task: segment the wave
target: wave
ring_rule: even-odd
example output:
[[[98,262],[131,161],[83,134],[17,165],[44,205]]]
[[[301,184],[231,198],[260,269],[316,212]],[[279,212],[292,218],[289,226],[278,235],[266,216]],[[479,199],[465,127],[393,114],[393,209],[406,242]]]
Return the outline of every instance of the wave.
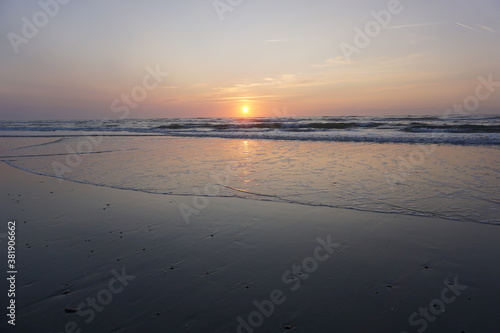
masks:
[[[220,124],[207,123],[203,124],[180,124],[176,123],[167,125],[163,125],[152,128],[155,129],[180,129],[203,128],[218,130],[230,130],[253,129],[285,129],[283,130],[292,129],[314,130],[321,129],[347,129],[363,127],[364,128],[376,127],[381,126],[381,124],[371,123],[336,122],[332,123],[300,123],[278,122],[260,122],[250,123],[244,122],[242,123]]]
[[[312,207],[324,207],[337,208],[365,212],[370,212],[399,215],[429,217],[435,217],[450,220],[471,222],[490,225],[500,225],[499,220],[479,220],[460,215],[460,218],[455,215],[444,212],[436,212],[417,209],[413,207],[406,207],[375,199],[375,203],[382,204],[388,207],[384,209],[379,207],[365,207],[365,205],[348,204],[350,205],[321,202],[308,202],[287,198],[287,195],[269,194],[265,194],[224,185],[220,185],[232,190],[236,193],[246,194],[242,196],[235,194],[226,194],[208,195],[200,193],[199,195],[204,197],[237,198],[244,200],[251,200],[280,202],[284,202],[302,205]],[[192,197],[194,194],[188,191],[184,192],[158,192],[148,189],[115,185],[87,180],[82,180],[66,178],[54,175],[50,173],[36,171],[32,168],[23,167],[9,160],[0,160],[2,162],[17,169],[34,174],[58,179],[62,181],[68,181],[76,183],[94,186],[145,193],[157,195],[170,195],[182,197]]]
[[[500,133],[500,126],[496,125],[468,125],[464,124],[458,125],[435,125],[416,123],[412,123],[411,125],[401,130],[408,132],[435,132],[435,131],[451,133]]]
[[[152,119],[100,120],[59,121],[0,121],[0,136],[48,136],[59,136],[82,135],[161,135],[195,137],[211,137],[253,139],[335,141],[413,143],[434,143],[496,145],[500,145],[500,115],[475,115],[473,116],[451,116],[446,118],[435,116],[384,116],[308,117],[231,118],[186,118]]]
[[[189,133],[172,133],[168,135],[182,137],[204,137],[221,138],[244,139],[249,139],[256,140],[260,139],[275,140],[321,141],[344,142],[388,143],[425,144],[441,144],[464,145],[500,145],[500,135],[475,137],[464,137],[459,135],[455,136],[446,135],[440,136],[436,135],[430,136],[403,136],[381,135],[373,135],[345,133],[302,133],[300,136],[295,133],[285,132],[262,132],[252,133],[248,132],[204,133]]]

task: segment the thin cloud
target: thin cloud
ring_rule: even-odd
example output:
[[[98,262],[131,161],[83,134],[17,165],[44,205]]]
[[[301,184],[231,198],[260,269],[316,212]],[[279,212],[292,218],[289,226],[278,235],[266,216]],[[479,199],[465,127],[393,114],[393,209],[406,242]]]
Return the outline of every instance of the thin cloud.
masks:
[[[366,71],[366,66],[369,66],[371,68],[382,68],[380,67],[388,68],[400,66],[405,66],[409,63],[419,62],[424,57],[424,53],[409,53],[409,54],[397,57],[386,57],[367,58],[355,61],[348,62],[343,56],[338,56],[333,58],[325,59],[322,64],[312,64],[308,67],[319,68],[325,68],[329,67],[336,70],[348,70],[350,74],[357,68],[364,67],[363,71]]]
[[[264,42],[288,42],[297,40],[299,38],[292,38],[290,39],[281,39],[267,40]]]
[[[461,23],[457,22],[456,23],[456,24],[467,29],[473,30],[474,31],[479,32],[479,30],[477,30],[471,27]]]
[[[191,88],[195,88],[207,86],[209,85],[206,83],[197,83],[199,84],[195,84],[190,87]]]
[[[496,31],[491,28],[481,25],[477,25],[483,29],[488,31],[492,33],[496,33]]]
[[[196,100],[190,102],[195,103],[233,103],[236,101],[258,101],[260,102],[265,101],[269,102],[276,101],[288,96],[289,95],[256,95],[252,96],[246,95],[237,96],[219,97],[213,97],[203,98]]]
[[[434,26],[441,25],[445,23],[418,23],[416,24],[409,24],[405,25],[389,26],[384,29],[402,29],[419,27]]]
[[[262,91],[270,91],[270,89],[274,91],[290,89],[301,87],[308,87],[328,84],[331,83],[309,77],[303,77],[302,75],[290,74],[284,74],[276,77],[265,77],[256,82],[228,86],[214,87],[212,96],[221,99],[231,98],[236,94],[239,96],[253,94],[261,94]]]
[[[338,56],[334,58],[325,59],[323,63],[321,64],[316,64],[308,65],[311,67],[320,68],[337,66],[350,65],[351,63],[343,57],[342,56]]]

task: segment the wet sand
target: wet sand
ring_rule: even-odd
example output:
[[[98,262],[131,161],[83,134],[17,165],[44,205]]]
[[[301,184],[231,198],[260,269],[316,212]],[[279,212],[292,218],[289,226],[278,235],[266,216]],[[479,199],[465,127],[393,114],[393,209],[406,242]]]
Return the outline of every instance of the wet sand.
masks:
[[[256,201],[234,198],[210,198],[207,206],[185,223],[179,209],[181,204],[193,206],[193,197],[157,195],[75,183],[27,173],[1,163],[1,234],[6,235],[8,221],[16,221],[17,248],[16,327],[9,325],[3,313],[0,325],[1,332],[246,332],[497,332],[500,288],[497,281],[500,271],[497,258],[500,248],[500,227],[432,218],[376,213],[284,203]],[[6,271],[7,239],[1,237],[1,270]],[[3,278],[1,305],[6,310],[8,286]]]

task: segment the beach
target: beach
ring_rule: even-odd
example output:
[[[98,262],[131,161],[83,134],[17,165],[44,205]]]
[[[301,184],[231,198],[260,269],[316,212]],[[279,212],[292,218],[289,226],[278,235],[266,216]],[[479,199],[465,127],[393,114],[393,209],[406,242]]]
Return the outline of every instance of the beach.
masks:
[[[0,166],[0,333],[499,333],[500,173],[500,0],[455,1],[369,0],[351,1],[93,1],[39,0],[0,2]]]
[[[339,174],[369,175],[355,170],[372,154],[393,151],[408,151],[408,146],[347,143],[325,148],[323,143],[300,143],[259,140],[160,138],[106,138],[95,151],[114,149],[112,153],[82,154],[82,161],[63,176],[66,180],[55,177],[51,163],[58,160],[62,165],[69,153],[50,145],[61,138],[2,138],[4,162],[0,164],[2,179],[1,234],[7,234],[7,221],[15,221],[16,242],[15,327],[2,320],[1,331],[16,332],[334,332],[496,332],[498,325],[498,259],[500,228],[492,222],[495,213],[479,215],[449,208],[438,210],[424,201],[412,200],[413,205],[397,211],[391,206],[369,204],[370,195],[347,204],[335,201],[341,208],[316,201],[327,195],[310,190],[306,180],[315,181],[316,168],[306,168],[312,147],[318,159],[326,161],[322,151],[348,152],[352,159],[337,165]],[[465,170],[467,159],[488,156],[476,169],[493,168],[497,150],[486,147],[439,146],[435,156],[448,166],[451,159],[463,161],[455,164],[461,179],[479,178]],[[429,163],[415,169],[416,176],[409,174],[400,187],[409,187],[417,176],[440,170],[430,154]],[[294,185],[307,189],[305,197],[272,189],[289,188]],[[269,158],[274,153],[280,161],[269,159],[272,169],[252,164],[251,160]],[[176,184],[155,178],[161,164],[164,175],[175,174]],[[2,263],[7,259],[6,238],[2,238]],[[83,137],[63,139],[64,145],[81,142]],[[223,155],[212,155],[209,146],[216,147]],[[304,174],[303,180],[286,173]],[[14,154],[39,156],[15,158]],[[292,163],[286,158],[296,159],[303,164]],[[494,211],[495,203],[489,202],[487,207]],[[132,179],[134,175],[146,175],[141,179]],[[390,188],[382,174],[381,182]],[[6,298],[2,298],[2,306],[7,307]],[[9,289],[4,279],[2,290]],[[285,160],[289,167],[280,169]],[[130,177],[120,177],[126,171]]]

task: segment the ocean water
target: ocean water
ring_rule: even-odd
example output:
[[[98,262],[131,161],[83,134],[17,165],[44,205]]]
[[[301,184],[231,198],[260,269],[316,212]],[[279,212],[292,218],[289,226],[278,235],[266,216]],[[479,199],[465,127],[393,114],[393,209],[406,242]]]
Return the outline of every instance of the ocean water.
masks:
[[[500,197],[498,189],[500,184],[500,116],[478,116],[469,118],[441,119],[434,117],[342,117],[239,119],[178,119],[0,122],[0,160],[13,166],[30,172],[88,184],[167,195],[237,197],[255,200],[266,200],[406,215],[433,216],[465,222],[500,224]]]
[[[457,116],[457,115],[445,117],[433,116],[385,116],[381,117],[363,116],[329,117],[288,117],[254,118],[204,118],[150,119],[99,120],[61,121],[0,121],[0,136],[37,135],[53,136],[62,135],[81,135],[82,131],[103,135],[163,135],[189,137],[215,137],[226,138],[325,141],[352,142],[407,143],[436,143],[496,145],[500,144],[500,115]]]

